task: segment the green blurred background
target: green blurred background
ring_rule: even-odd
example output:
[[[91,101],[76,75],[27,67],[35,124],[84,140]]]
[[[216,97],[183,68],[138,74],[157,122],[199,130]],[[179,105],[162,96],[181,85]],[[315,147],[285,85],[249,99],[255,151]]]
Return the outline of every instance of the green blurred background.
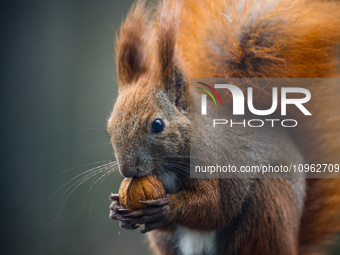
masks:
[[[5,254],[85,254],[150,254],[144,236],[137,231],[128,231],[119,229],[118,222],[109,219],[109,193],[117,190],[122,179],[119,174],[107,177],[101,185],[93,183],[91,179],[74,190],[58,189],[75,176],[99,164],[80,166],[89,163],[113,159],[113,152],[106,130],[106,121],[110,113],[117,94],[117,88],[114,63],[114,36],[133,1],[78,1],[74,0],[50,1],[10,1],[2,5],[2,27],[5,34],[1,35],[2,52],[1,98],[2,108],[2,141],[3,149],[2,186],[6,204],[2,211],[5,228],[2,232],[5,236]]]
[[[122,179],[118,173],[105,179],[100,185],[91,179],[72,191],[79,177],[68,183],[73,177],[100,164],[83,165],[113,159],[113,153],[106,130],[106,122],[117,94],[117,88],[114,63],[114,36],[132,1],[99,1],[77,0],[44,1],[34,0],[30,1],[9,1],[2,4],[2,23],[1,49],[2,67],[1,83],[2,123],[1,128],[2,140],[2,182],[1,188],[5,205],[2,209],[4,243],[1,254],[53,254],[89,254],[150,254],[145,237],[137,231],[119,230],[118,223],[108,218],[110,202],[108,198],[110,192],[116,192]],[[339,250],[334,250],[332,254],[340,254]]]

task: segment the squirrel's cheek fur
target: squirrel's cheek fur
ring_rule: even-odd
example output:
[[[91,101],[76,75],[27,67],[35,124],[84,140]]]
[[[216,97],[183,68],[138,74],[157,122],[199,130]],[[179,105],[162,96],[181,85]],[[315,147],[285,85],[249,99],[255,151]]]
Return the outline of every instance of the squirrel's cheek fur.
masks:
[[[136,155],[142,155],[147,171],[156,171],[165,185],[171,201],[166,208],[169,225],[149,233],[152,248],[158,254],[182,254],[190,251],[180,244],[178,233],[213,233],[216,254],[270,255],[322,254],[324,244],[328,244],[335,232],[340,230],[340,179],[308,179],[299,181],[274,179],[189,179],[190,135],[188,78],[226,77],[231,78],[325,78],[338,76],[337,70],[336,51],[340,38],[340,4],[334,1],[276,0],[201,0],[163,0],[153,8],[145,8],[145,1],[140,1],[132,8],[122,26],[116,42],[116,59],[119,88],[119,96],[108,124],[108,128],[122,174],[135,175]],[[275,130],[270,134],[274,138],[284,134],[290,137],[282,142],[307,163],[336,163],[340,154],[340,106],[339,93],[333,86],[327,89],[316,87],[311,89],[313,115],[323,126],[313,124],[312,120],[290,132]],[[230,151],[229,157],[236,161],[247,160],[247,145],[261,142],[255,133],[235,134],[221,133],[225,148]],[[284,157],[283,153],[269,153],[280,149],[273,139],[255,152],[264,156]],[[163,117],[166,125],[162,134],[150,135],[150,123],[159,116]],[[215,145],[201,137],[206,155],[213,156],[212,149]],[[261,95],[257,100],[265,105],[272,98]],[[200,253],[209,253],[210,248],[202,241]],[[333,110],[321,103],[328,100],[334,102]],[[177,225],[186,230],[176,232]]]

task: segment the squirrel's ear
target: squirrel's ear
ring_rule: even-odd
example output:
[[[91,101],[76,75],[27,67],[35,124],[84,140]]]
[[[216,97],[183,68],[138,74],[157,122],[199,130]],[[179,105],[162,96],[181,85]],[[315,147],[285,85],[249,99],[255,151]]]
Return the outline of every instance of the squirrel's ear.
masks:
[[[171,100],[176,104],[176,106],[187,111],[188,103],[186,89],[186,84],[183,73],[180,69],[179,61],[179,57],[176,52],[176,46],[177,34],[180,21],[180,13],[181,7],[179,1],[165,0],[159,5],[159,12],[157,32],[158,59],[157,63],[159,66],[160,79]]]
[[[116,62],[118,79],[120,88],[136,80],[140,75],[146,71],[147,67],[146,61],[145,59],[146,55],[145,48],[145,34],[147,27],[147,22],[148,12],[145,7],[145,1],[141,0],[136,3],[130,10],[127,16],[125,21],[121,26],[119,36],[116,36],[116,43],[115,47],[116,57]]]

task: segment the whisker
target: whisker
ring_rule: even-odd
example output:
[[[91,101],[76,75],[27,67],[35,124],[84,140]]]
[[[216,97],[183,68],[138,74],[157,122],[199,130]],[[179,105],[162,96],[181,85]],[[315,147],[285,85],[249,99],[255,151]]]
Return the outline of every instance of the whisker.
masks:
[[[94,172],[96,173],[90,173],[85,176],[84,176],[79,180],[72,184],[64,193],[71,189],[74,185],[74,187],[69,193],[64,200],[60,208],[57,213],[56,217],[53,219],[56,220],[64,206],[66,202],[74,191],[82,184],[93,177],[105,171],[105,169],[99,169]]]
[[[86,197],[89,196],[90,193],[97,183],[98,183],[100,179],[102,181],[98,184],[97,189],[97,191],[99,187],[105,179],[113,173],[117,172],[118,168],[118,166],[117,166],[110,167],[112,166],[108,167],[104,170],[97,174],[96,175],[92,181],[90,185],[90,187],[87,192],[85,196],[84,197],[84,201]],[[95,177],[98,175],[100,174],[99,178]],[[100,173],[104,173],[102,174]]]
[[[94,182],[94,186],[102,179],[104,179],[109,175],[118,170],[116,169],[111,169],[105,173],[99,178]],[[102,182],[101,180],[100,184]]]
[[[189,155],[170,155],[165,156],[159,156],[160,158],[173,159],[177,159],[181,158],[186,159],[201,159],[200,157]]]
[[[190,167],[183,166],[183,165],[179,163],[175,163],[168,162],[164,163],[169,166],[173,167],[178,170],[181,169],[179,170],[184,170],[186,172],[190,172]],[[185,164],[188,166],[190,166],[190,164]]]
[[[114,161],[112,162],[111,162],[95,167],[85,171],[77,175],[69,180],[63,185],[55,192],[52,194],[52,198],[61,190],[67,185],[74,180],[82,176],[82,175],[86,175],[88,173],[92,171],[94,171],[98,169],[100,169],[112,164],[118,164],[116,163],[118,162]]]
[[[81,165],[68,169],[65,170],[59,173],[59,174],[63,174],[70,171],[74,170],[78,168],[90,165],[98,164],[99,163],[103,163],[108,162],[113,160],[106,160],[104,161],[99,161],[85,164]]]
[[[117,171],[118,170],[118,166],[117,165],[113,165],[113,166],[106,167],[105,170],[107,170],[106,173],[109,172],[113,171]],[[91,185],[95,185],[97,181],[94,179],[91,184]]]
[[[92,201],[89,208],[89,212],[88,216],[90,216],[92,211],[93,203],[94,202],[92,199]]]
[[[97,187],[97,190],[99,188],[104,181],[106,179],[112,174],[114,174],[118,172],[119,171],[115,170],[113,171],[109,171],[107,175],[100,181]]]
[[[169,173],[174,176],[177,181],[183,186],[183,184],[179,178],[173,173],[171,171],[160,165],[159,166],[160,168],[166,172]]]
[[[53,193],[52,198],[59,192],[63,190],[62,193],[66,195],[54,219],[55,220],[57,219],[65,205],[65,204],[76,189],[78,189],[81,185],[90,180],[93,179],[90,185],[89,192],[88,190],[87,195],[96,185],[100,186],[107,177],[118,172],[118,162],[115,160],[107,160],[103,161],[99,161],[91,163],[84,164],[70,169],[68,169],[60,173],[65,173],[77,168],[81,167],[100,163],[101,165],[92,168],[82,172],[78,174],[70,179],[60,187],[57,191]],[[91,212],[93,202],[92,204],[89,213]]]
[[[75,189],[72,190],[72,192],[83,183],[95,176],[105,171],[108,168],[102,168],[104,169],[99,169],[90,173],[89,173],[78,180],[76,181],[65,190],[64,193],[68,192],[71,188],[75,186]]]

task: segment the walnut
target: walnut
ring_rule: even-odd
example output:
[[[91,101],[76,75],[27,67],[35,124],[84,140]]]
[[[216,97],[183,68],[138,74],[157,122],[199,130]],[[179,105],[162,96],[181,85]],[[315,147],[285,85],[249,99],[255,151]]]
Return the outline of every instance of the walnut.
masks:
[[[124,206],[130,211],[138,209],[142,209],[147,207],[146,204],[140,203],[139,200],[144,201],[153,199],[166,198],[166,193],[164,187],[161,181],[155,176],[143,176],[141,177],[127,178],[123,180],[120,186],[119,193],[119,203]]]

